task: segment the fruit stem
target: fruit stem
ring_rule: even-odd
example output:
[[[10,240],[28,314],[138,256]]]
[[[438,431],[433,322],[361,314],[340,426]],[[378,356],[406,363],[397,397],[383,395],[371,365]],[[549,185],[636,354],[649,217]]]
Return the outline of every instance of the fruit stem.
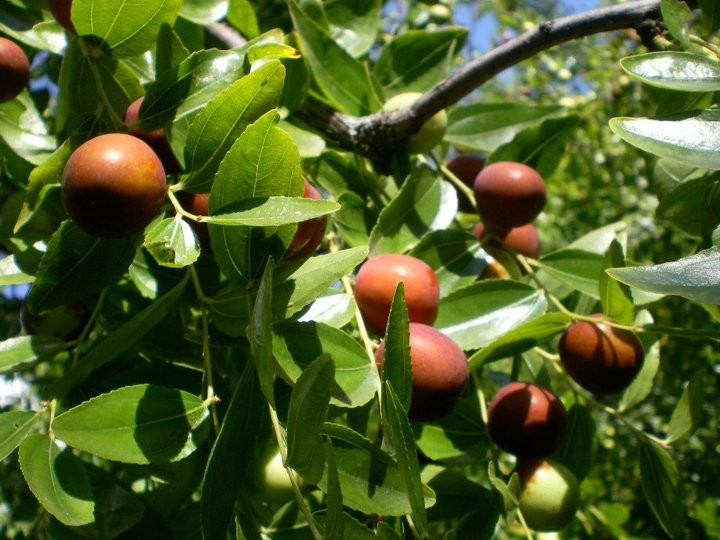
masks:
[[[451,182],[458,191],[462,192],[471,203],[473,208],[477,209],[477,208],[473,191],[444,165],[438,161],[437,157],[433,154],[430,154],[431,159],[436,167],[442,174],[444,178]],[[420,154],[419,158],[423,161],[427,162],[426,158]]]
[[[290,480],[298,507],[305,517],[314,539],[317,540],[323,540],[323,534],[319,531],[311,512],[302,495],[295,471],[286,465],[287,453],[287,448],[281,424],[274,408],[268,403],[269,412],[279,451],[282,458],[283,464]]]
[[[98,317],[105,299],[106,289],[102,289],[97,301],[89,318],[75,344],[75,351],[74,351],[70,366],[71,368],[75,366],[79,360],[81,352],[82,345],[85,341],[95,321]]]
[[[615,409],[600,402],[590,396],[585,396],[585,399],[596,408],[601,410],[620,421],[624,425],[631,429],[636,436],[645,438],[659,445],[664,448],[670,448],[669,444],[661,439],[653,435],[634,425],[631,421],[624,417],[621,410]]]
[[[690,42],[703,48],[712,53],[717,57],[720,57],[720,48],[719,48],[708,42],[696,35],[690,34],[689,37]]]
[[[197,222],[201,221],[201,216],[193,214],[185,210],[177,198],[175,191],[171,187],[167,192],[168,197],[170,200],[177,214],[180,214],[181,216]]]
[[[215,396],[212,369],[212,363],[209,342],[209,326],[207,310],[205,302],[205,296],[198,276],[194,266],[190,265],[187,269],[192,280],[200,308],[201,314],[203,339],[202,340],[202,351],[203,367],[205,375],[206,387],[206,397],[209,398]],[[215,435],[219,434],[220,424],[216,404],[218,399],[213,399],[210,404],[211,413]]]

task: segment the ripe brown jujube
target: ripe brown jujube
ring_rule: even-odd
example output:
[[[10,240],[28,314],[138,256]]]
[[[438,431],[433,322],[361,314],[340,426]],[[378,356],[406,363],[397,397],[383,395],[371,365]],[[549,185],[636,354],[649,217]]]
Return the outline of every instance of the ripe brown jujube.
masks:
[[[452,339],[433,327],[418,323],[409,323],[410,358],[412,374],[412,395],[408,416],[412,421],[425,422],[441,419],[451,413],[464,390],[469,377],[467,358],[462,350]],[[380,370],[384,359],[385,343],[384,339],[375,353],[376,364]]]
[[[476,154],[463,154],[451,158],[446,164],[446,168],[469,188],[473,189],[475,179],[479,173],[484,167],[486,160],[484,156]],[[459,209],[464,212],[475,212],[475,207],[467,197],[458,190],[458,199]]]
[[[595,394],[603,395],[619,393],[630,385],[643,365],[644,357],[644,348],[636,333],[629,330],[616,328],[601,322],[577,321],[564,332],[559,343],[559,353],[561,361],[570,377],[581,386]]]
[[[77,33],[74,25],[71,19],[71,12],[72,0],[48,0],[48,6],[53,16],[59,24],[73,34]]]
[[[512,228],[508,229],[504,228],[487,227],[481,221],[473,227],[473,233],[481,240],[488,238],[490,232],[494,235],[511,249],[520,254],[532,258],[537,258],[540,254],[540,241],[539,234],[536,227],[532,224]],[[499,246],[500,242],[490,240],[487,245],[494,246]]]
[[[0,37],[0,104],[11,100],[18,96],[27,85],[29,80],[30,66],[28,58],[22,48],[14,42],[6,38]]]
[[[166,136],[164,129],[160,128],[150,131],[141,131],[137,124],[139,120],[139,112],[145,97],[140,97],[131,103],[126,112],[124,120],[124,124],[129,127],[128,133],[146,142],[160,158],[166,173],[171,174],[177,174],[183,170],[174,154]]]
[[[321,216],[300,222],[293,238],[284,255],[284,259],[301,259],[310,255],[318,248],[324,237],[325,230],[327,223],[327,216]],[[305,179],[303,197],[319,200],[323,198],[321,193]]]

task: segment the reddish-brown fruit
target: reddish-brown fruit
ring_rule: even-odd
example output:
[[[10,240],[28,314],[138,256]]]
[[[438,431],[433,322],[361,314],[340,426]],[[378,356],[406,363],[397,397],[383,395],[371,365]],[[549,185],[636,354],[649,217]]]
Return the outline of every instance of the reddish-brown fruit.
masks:
[[[481,240],[486,239],[486,233],[491,233],[495,236],[511,249],[520,254],[532,258],[538,258],[540,254],[540,241],[539,234],[536,227],[532,224],[507,229],[490,226],[486,226],[481,221],[473,227],[473,233]],[[489,244],[494,245],[501,245],[491,240],[490,239]]]
[[[194,215],[205,216],[209,215],[209,193],[201,193],[179,192],[178,198],[183,208]],[[209,235],[208,224],[190,220],[189,222],[198,238],[202,250],[208,253],[212,252]]]
[[[158,155],[167,174],[176,174],[183,171],[170,146],[165,134],[164,129],[160,128],[149,132],[141,131],[137,124],[139,119],[139,113],[144,97],[140,97],[131,103],[126,112],[124,120],[125,125],[129,127],[128,133],[146,142],[154,151]]]
[[[473,188],[477,206],[480,215],[485,221],[490,222],[499,227],[510,228],[528,224],[542,211],[546,200],[546,187],[544,181],[537,171],[526,165],[516,162],[496,162],[485,167],[476,177]]]
[[[62,177],[62,198],[67,212],[79,227],[91,234],[102,237],[122,237],[142,231],[160,212],[165,198],[167,185],[164,169],[158,157],[148,145],[139,139],[127,134],[113,133],[98,136],[82,144],[72,153],[65,166]]]
[[[71,19],[71,12],[72,0],[48,0],[48,6],[53,16],[57,22],[71,33],[76,34],[76,30]]]
[[[566,431],[567,415],[564,406],[557,396],[547,389],[534,384],[521,382],[512,382],[502,387],[495,396],[488,408],[488,430],[491,438],[502,450],[522,458],[536,458],[550,456],[559,446]]]
[[[404,296],[410,321],[432,325],[436,319],[440,300],[440,289],[438,279],[431,267],[421,260],[412,256],[400,254],[385,254],[370,258],[359,268],[354,289],[355,299],[367,326],[377,334],[384,335],[390,309],[397,285],[401,280],[404,284]]]
[[[479,173],[484,167],[486,159],[484,156],[476,154],[464,154],[450,158],[445,167],[469,188],[473,188],[475,179]],[[459,209],[464,212],[475,212],[475,208],[468,198],[458,190],[458,197]]]
[[[560,359],[570,377],[584,388],[595,394],[614,394],[620,392],[629,386],[641,368],[644,360],[644,348],[638,336],[632,331],[614,328],[601,322],[578,321],[571,325],[562,335],[559,345]]]
[[[430,326],[418,323],[409,323],[410,358],[412,374],[412,396],[408,415],[411,420],[421,422],[438,420],[451,413],[464,390],[469,376],[467,358],[461,348],[450,338],[441,332]],[[381,369],[385,347],[384,339],[375,353],[376,365]]]
[[[70,341],[78,338],[89,319],[90,315],[86,307],[81,303],[77,302],[57,307],[41,314],[34,314],[29,311],[26,297],[21,304],[20,311],[20,320],[22,327],[26,334],[52,336],[66,341]]]
[[[300,222],[293,238],[284,255],[284,259],[300,259],[311,255],[321,243],[324,236],[327,220],[327,216],[323,216]],[[319,200],[323,198],[320,192],[305,179],[303,197]]]
[[[0,37],[0,104],[16,98],[28,84],[30,68],[29,60],[23,49],[14,42],[8,39]]]

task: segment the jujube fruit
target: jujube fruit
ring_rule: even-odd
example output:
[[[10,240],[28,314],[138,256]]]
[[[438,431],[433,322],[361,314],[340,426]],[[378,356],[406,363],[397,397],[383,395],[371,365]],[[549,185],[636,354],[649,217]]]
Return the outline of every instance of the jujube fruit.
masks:
[[[20,308],[20,319],[21,325],[26,334],[52,336],[66,341],[70,341],[78,338],[88,321],[90,316],[88,309],[80,302],[75,302],[54,308],[39,314],[35,314],[29,311],[26,297],[22,302]]]
[[[408,137],[405,146],[410,153],[427,153],[441,143],[444,137],[447,126],[447,114],[445,110],[441,110],[423,123],[418,131]],[[418,92],[407,92],[393,96],[387,101],[383,107],[383,111],[391,111],[408,107],[423,95]]]
[[[536,458],[549,456],[559,447],[566,430],[567,418],[565,407],[557,396],[549,390],[536,384],[521,382],[511,382],[499,390],[488,407],[488,431],[491,438],[502,450],[522,458]]]
[[[72,220],[84,231],[100,237],[122,237],[142,231],[160,212],[165,198],[167,185],[164,169],[158,157],[146,143],[128,134],[113,133],[98,136],[82,144],[72,153],[65,166],[62,177],[62,196],[64,205]]]
[[[355,299],[364,321],[369,328],[377,334],[384,335],[390,309],[397,285],[401,280],[404,284],[404,297],[410,321],[432,325],[436,319],[440,300],[440,289],[437,277],[429,265],[416,257],[402,254],[385,254],[372,257],[365,262],[358,271],[354,288]]]
[[[477,208],[483,220],[500,227],[511,228],[529,224],[542,210],[546,201],[546,186],[540,174],[534,169],[522,163],[505,161],[493,163],[487,166],[477,175],[473,187]]]
[[[71,12],[72,0],[48,0],[48,6],[53,16],[58,23],[73,34],[76,34],[76,30],[71,19]]]
[[[486,159],[484,156],[477,154],[463,154],[451,158],[446,164],[446,168],[469,188],[473,188],[475,179],[481,170],[484,168]],[[475,207],[463,193],[458,190],[458,202],[460,210],[466,212],[475,212]]]
[[[327,223],[327,216],[319,216],[299,223],[294,236],[284,255],[284,259],[300,259],[310,255],[315,251],[322,241]],[[319,200],[323,198],[320,192],[305,179],[303,197]]]
[[[145,142],[153,149],[160,159],[167,174],[177,174],[183,170],[174,154],[166,136],[164,129],[160,128],[150,131],[141,131],[138,125],[140,109],[145,97],[140,97],[131,103],[126,112],[124,123],[129,129],[128,133],[139,138]]]
[[[462,394],[468,381],[469,373],[467,358],[462,350],[452,339],[433,327],[423,324],[410,322],[409,329],[410,359],[412,374],[412,389],[411,402],[408,414],[410,420],[421,422],[438,420],[451,413]],[[384,357],[385,341],[383,340],[375,354],[376,365],[381,369]]]
[[[540,241],[539,234],[536,227],[531,223],[523,226],[510,228],[510,229],[487,226],[484,223],[480,222],[473,227],[473,233],[477,236],[479,240],[486,240],[491,234],[495,236],[511,249],[520,254],[532,258],[537,258],[540,254]],[[488,245],[495,246],[500,246],[500,243],[492,240],[487,240]]]
[[[194,215],[205,216],[209,216],[209,193],[201,193],[179,192],[178,198],[183,208]],[[207,223],[190,220],[189,222],[198,238],[202,250],[208,253],[212,252],[208,227]]]
[[[579,507],[580,497],[580,488],[576,477],[569,469],[562,464],[547,460],[531,460],[520,462],[517,467],[521,489],[519,500],[519,508],[528,527],[536,531],[543,532],[558,531],[567,527],[573,519]]]
[[[30,66],[28,58],[23,49],[14,42],[8,39],[0,37],[0,104],[11,100],[18,96],[27,85],[29,80]]]
[[[559,353],[561,361],[570,377],[582,387],[595,394],[603,395],[619,393],[629,386],[641,368],[644,361],[644,348],[636,333],[629,330],[615,328],[602,322],[576,321],[564,332],[559,343]]]

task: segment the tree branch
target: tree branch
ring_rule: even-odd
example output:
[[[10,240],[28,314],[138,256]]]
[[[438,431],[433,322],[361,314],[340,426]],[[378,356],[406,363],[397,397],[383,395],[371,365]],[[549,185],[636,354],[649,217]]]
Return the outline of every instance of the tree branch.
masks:
[[[624,4],[596,9],[582,13],[545,22],[530,30],[504,43],[482,56],[470,62],[439,83],[408,108],[390,112],[382,112],[358,118],[343,114],[310,97],[303,108],[295,114],[310,125],[324,132],[339,146],[370,158],[380,170],[387,170],[388,149],[398,145],[407,137],[418,130],[424,121],[439,111],[455,103],[504,70],[543,51],[565,42],[600,33],[627,28],[637,28],[649,20],[657,20],[660,16],[660,0],[636,0]]]

